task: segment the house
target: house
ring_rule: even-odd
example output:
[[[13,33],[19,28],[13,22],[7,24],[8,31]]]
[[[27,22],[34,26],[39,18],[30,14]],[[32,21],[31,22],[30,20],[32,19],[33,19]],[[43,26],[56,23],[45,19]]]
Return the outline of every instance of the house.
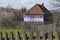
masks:
[[[41,23],[48,22],[52,22],[53,21],[52,18],[52,14],[48,9],[44,7],[44,3],[41,4],[43,5],[36,4],[30,9],[25,12],[23,16],[24,22],[43,22]]]

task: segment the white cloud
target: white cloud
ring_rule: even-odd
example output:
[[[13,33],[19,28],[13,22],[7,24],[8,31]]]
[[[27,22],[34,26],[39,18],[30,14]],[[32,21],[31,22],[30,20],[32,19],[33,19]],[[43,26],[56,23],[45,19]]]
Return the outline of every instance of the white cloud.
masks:
[[[27,3],[27,0],[21,0],[21,2],[19,3],[23,4]]]
[[[54,7],[52,7],[53,10],[58,9],[60,9],[60,0],[50,0],[50,4]]]
[[[40,4],[44,3],[46,8],[51,9],[53,8],[53,5],[51,3],[55,0],[0,0],[0,6],[5,6],[9,4],[10,5],[15,8],[21,8],[23,5],[25,7],[26,5],[27,9],[29,9],[33,6],[38,3],[39,4]]]

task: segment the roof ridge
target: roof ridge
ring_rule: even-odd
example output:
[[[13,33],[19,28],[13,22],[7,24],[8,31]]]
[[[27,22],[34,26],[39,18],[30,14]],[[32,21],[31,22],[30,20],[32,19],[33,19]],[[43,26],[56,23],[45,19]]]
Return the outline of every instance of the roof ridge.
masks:
[[[46,13],[46,15],[48,11],[49,13],[48,9],[46,9],[43,5],[37,4],[35,4],[32,8],[26,11],[25,14],[42,14]],[[42,13],[43,12],[45,13]]]

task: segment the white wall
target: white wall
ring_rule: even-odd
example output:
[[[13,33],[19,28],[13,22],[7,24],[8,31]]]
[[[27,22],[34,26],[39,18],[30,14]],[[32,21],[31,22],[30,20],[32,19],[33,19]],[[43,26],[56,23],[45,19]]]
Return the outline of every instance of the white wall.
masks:
[[[44,18],[34,18],[35,20],[33,21],[43,22],[44,20]]]
[[[24,17],[24,21],[30,21],[30,18],[26,17]]]
[[[27,22],[44,22],[44,18],[42,14],[41,16],[43,17],[38,17],[38,15],[36,16],[33,18],[32,18],[29,16],[24,16],[24,21]],[[40,16],[40,15],[39,14],[39,16]]]

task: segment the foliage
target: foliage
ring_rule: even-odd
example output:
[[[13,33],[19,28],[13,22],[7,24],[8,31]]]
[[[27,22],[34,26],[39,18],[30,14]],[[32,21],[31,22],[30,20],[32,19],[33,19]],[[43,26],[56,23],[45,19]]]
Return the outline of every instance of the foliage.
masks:
[[[24,9],[23,6],[21,10],[22,12],[23,14],[26,10],[26,6]]]
[[[1,27],[5,27],[6,26],[7,27],[12,26],[16,26],[17,25],[16,21],[17,22],[23,21],[23,17],[22,17],[24,12],[26,11],[26,8],[19,9],[15,9],[11,8],[9,6],[5,8],[3,7],[0,8],[0,25]],[[14,24],[13,25],[13,23],[14,23]]]

